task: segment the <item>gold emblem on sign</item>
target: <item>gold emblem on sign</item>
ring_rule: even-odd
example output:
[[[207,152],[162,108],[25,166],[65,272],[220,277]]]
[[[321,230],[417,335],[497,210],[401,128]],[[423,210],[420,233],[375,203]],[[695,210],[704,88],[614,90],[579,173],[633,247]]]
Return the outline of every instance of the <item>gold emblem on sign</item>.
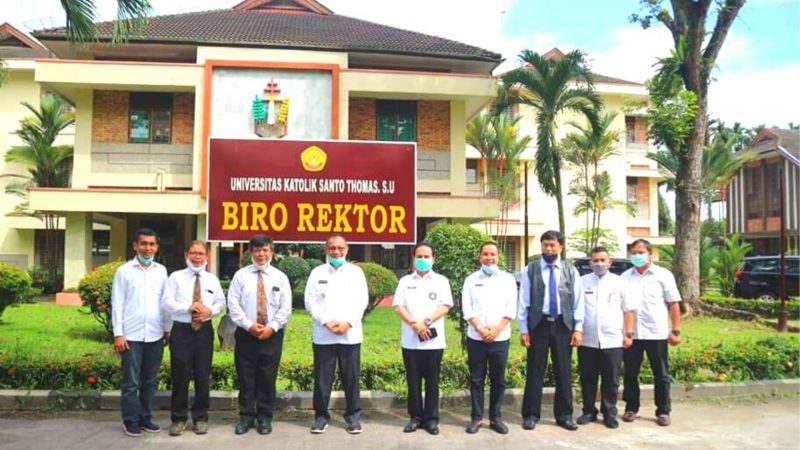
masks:
[[[322,149],[316,146],[310,146],[301,153],[301,162],[305,170],[311,172],[319,172],[323,170],[327,161],[327,155]]]

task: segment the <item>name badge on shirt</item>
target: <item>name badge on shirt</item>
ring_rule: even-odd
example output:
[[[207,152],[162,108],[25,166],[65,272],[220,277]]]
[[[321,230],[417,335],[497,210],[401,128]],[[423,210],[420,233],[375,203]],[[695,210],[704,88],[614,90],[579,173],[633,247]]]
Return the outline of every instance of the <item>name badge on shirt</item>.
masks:
[[[408,284],[407,289],[416,289],[416,286],[414,285],[409,285]]]
[[[273,292],[278,292],[280,291],[280,287],[276,286],[273,286],[272,289]]]
[[[214,292],[213,290],[207,289],[205,291],[210,294],[213,294]]]
[[[592,290],[587,290],[586,289],[585,294],[588,295],[594,294],[594,291]]]
[[[475,287],[482,287],[485,285],[481,283],[477,283],[476,282]]]
[[[319,279],[321,280],[318,280],[318,284],[327,284],[328,282],[328,280],[323,279]]]
[[[430,292],[428,298],[429,296],[429,300],[434,301],[437,299],[437,295],[436,292]]]

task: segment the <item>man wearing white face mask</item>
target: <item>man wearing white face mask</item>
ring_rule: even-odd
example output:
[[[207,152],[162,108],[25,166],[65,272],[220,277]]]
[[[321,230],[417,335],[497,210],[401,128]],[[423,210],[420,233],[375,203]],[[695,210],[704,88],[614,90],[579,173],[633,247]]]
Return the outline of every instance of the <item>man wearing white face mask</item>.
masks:
[[[255,235],[248,241],[252,263],[236,272],[228,291],[228,305],[230,317],[236,325],[234,359],[239,387],[239,411],[240,419],[235,429],[235,434],[242,435],[255,425],[259,435],[272,433],[272,421],[276,400],[276,387],[277,373],[280,363],[285,328],[291,314],[291,290],[288,278],[285,274],[271,265],[273,254],[273,241],[265,235]]]
[[[581,284],[584,291],[584,330],[578,354],[581,388],[583,400],[583,414],[575,421],[581,426],[597,420],[598,411],[595,405],[598,381],[601,377],[601,409],[605,425],[610,428],[618,428],[616,404],[623,356],[623,348],[629,348],[632,344],[635,301],[625,296],[623,280],[617,275],[609,272],[612,259],[605,247],[597,247],[592,250],[591,259],[592,273],[585,275],[581,278]]]
[[[187,268],[171,273],[161,299],[163,311],[173,320],[170,336],[170,364],[172,383],[171,414],[172,424],[169,431],[171,436],[181,435],[186,427],[188,418],[189,380],[194,379],[195,394],[192,412],[193,429],[196,434],[205,434],[208,429],[209,388],[213,351],[214,332],[210,318],[219,314],[225,306],[225,297],[218,278],[213,274],[205,270],[208,261],[207,246],[203,241],[191,241],[188,246],[185,255]]]
[[[468,360],[470,372],[470,390],[472,407],[470,424],[466,427],[466,432],[472,434],[477,432],[482,424],[484,405],[484,385],[488,367],[490,382],[490,391],[489,426],[496,432],[502,434],[508,433],[508,427],[502,422],[500,409],[506,385],[505,376],[511,331],[510,322],[516,315],[517,302],[517,292],[515,278],[509,273],[498,269],[499,253],[497,243],[489,241],[481,245],[478,258],[481,268],[467,277],[464,282],[462,292],[462,307],[464,320],[469,323],[467,344]]]

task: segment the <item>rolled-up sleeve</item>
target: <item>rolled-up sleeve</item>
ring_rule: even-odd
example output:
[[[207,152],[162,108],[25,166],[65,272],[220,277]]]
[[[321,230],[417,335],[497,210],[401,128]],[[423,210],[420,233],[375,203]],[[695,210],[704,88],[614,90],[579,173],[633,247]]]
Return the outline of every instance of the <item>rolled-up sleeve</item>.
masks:
[[[524,334],[528,334],[528,319],[530,303],[530,280],[528,274],[529,271],[526,267],[520,275],[520,285],[518,297],[517,312],[516,316],[520,333]]]

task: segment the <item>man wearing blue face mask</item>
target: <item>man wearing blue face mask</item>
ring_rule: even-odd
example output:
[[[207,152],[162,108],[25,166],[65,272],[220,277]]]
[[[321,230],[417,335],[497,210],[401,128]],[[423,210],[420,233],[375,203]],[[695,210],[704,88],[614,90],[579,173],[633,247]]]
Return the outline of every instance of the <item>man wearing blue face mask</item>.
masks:
[[[168,322],[167,315],[162,313],[161,299],[168,274],[164,266],[154,261],[159,245],[158,235],[151,228],[141,228],[134,233],[133,248],[137,256],[116,270],[112,284],[111,311],[115,350],[122,356],[122,370],[121,393],[120,399],[124,433],[133,437],[141,436],[142,430],[153,433],[161,432],[161,428],[152,421],[152,403],[155,393],[158,372],[162,361],[164,340]]]
[[[640,405],[639,374],[644,354],[647,353],[653,375],[656,423],[661,426],[667,426],[671,424],[670,379],[668,361],[668,346],[680,344],[680,326],[681,316],[679,304],[681,300],[673,274],[668,270],[652,263],[652,244],[644,239],[637,239],[630,245],[631,259],[634,267],[621,274],[626,286],[626,295],[639,303],[635,319],[633,345],[624,351],[624,383],[623,398],[626,404],[623,421],[631,422],[636,419]]]
[[[470,424],[466,427],[466,432],[472,434],[477,432],[482,425],[484,405],[484,385],[488,367],[490,382],[490,391],[489,426],[499,434],[508,434],[508,427],[502,422],[500,409],[505,389],[505,372],[507,363],[511,331],[510,322],[515,316],[516,312],[517,289],[514,277],[509,273],[498,269],[499,250],[496,242],[485,242],[480,247],[478,259],[482,267],[465,279],[462,291],[462,307],[464,320],[469,323],[467,343],[468,361],[470,372],[470,390],[472,407]]]
[[[571,346],[580,346],[582,338],[584,311],[582,286],[579,273],[572,264],[559,258],[565,241],[558,231],[546,231],[541,237],[542,257],[530,263],[521,278],[517,317],[522,345],[527,348],[527,362],[526,381],[522,405],[523,429],[533,430],[540,419],[543,383],[547,365],[548,353],[552,353],[553,370],[556,381],[554,407],[556,423],[563,428],[573,431],[578,428],[572,417]]]
[[[403,431],[409,433],[423,427],[430,434],[435,435],[439,433],[439,385],[442,356],[446,346],[444,318],[453,304],[449,280],[445,277],[432,271],[435,260],[435,251],[431,244],[422,242],[416,245],[411,252],[414,257],[414,271],[400,279],[393,301],[393,306],[397,315],[402,319],[402,333],[401,342],[408,392],[407,408],[410,420]],[[422,388],[423,379],[425,383],[425,394],[423,403]]]
[[[361,319],[369,301],[368,289],[365,276],[360,267],[345,260],[348,250],[347,242],[342,235],[332,235],[325,241],[326,264],[315,267],[310,273],[305,290],[305,307],[313,319],[312,345],[314,357],[314,382],[313,403],[315,419],[311,429],[311,434],[321,434],[327,429],[330,418],[328,407],[337,363],[345,394],[346,406],[344,414],[347,433],[358,434],[362,432],[360,421],[360,389],[359,384],[360,362],[360,351],[363,335]]]

